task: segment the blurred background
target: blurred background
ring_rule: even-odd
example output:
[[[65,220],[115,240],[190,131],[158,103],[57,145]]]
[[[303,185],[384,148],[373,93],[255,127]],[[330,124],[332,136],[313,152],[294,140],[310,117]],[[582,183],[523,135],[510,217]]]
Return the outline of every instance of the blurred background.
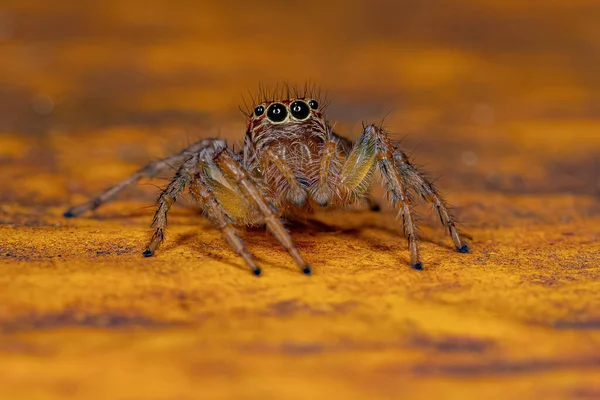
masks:
[[[55,2],[30,0],[0,4],[0,154],[4,176],[23,179],[23,190],[44,199],[44,191],[24,173],[5,170],[8,162],[35,158],[39,169],[61,173],[65,179],[52,197],[55,201],[60,192],[82,190],[77,181],[90,180],[88,196],[124,174],[109,165],[120,162],[136,166],[172,152],[199,138],[218,134],[235,142],[243,138],[244,120],[237,107],[263,84],[269,87],[284,83],[302,86],[308,81],[318,85],[331,103],[327,115],[341,133],[356,138],[360,133],[360,122],[381,122],[399,139],[404,138],[404,147],[452,189],[479,189],[519,192],[572,192],[590,194],[600,193],[600,73],[600,7],[596,1],[426,1],[278,2],[154,1]]]

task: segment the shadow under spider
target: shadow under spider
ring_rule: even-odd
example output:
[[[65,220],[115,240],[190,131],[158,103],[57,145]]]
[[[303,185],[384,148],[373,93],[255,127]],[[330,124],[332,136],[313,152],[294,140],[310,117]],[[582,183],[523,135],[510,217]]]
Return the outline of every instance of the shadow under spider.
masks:
[[[294,219],[284,221],[286,227],[292,234],[305,235],[312,235],[324,233],[331,233],[345,235],[361,240],[369,247],[377,251],[393,252],[399,249],[398,244],[403,242],[404,236],[399,229],[394,229],[375,220],[359,226],[343,227],[314,218]],[[233,250],[224,247],[227,245],[223,242],[223,247],[219,247],[218,251],[226,254],[216,254],[200,244],[191,244],[198,240],[195,233],[187,233],[178,236],[173,244],[164,249],[174,249],[178,246],[186,246],[214,260],[222,262],[242,270],[247,270],[245,264],[236,262],[232,259],[237,256]],[[270,235],[263,226],[244,228],[244,239],[249,247],[257,247],[265,244],[265,238],[271,239]],[[256,260],[266,266],[287,270],[293,270],[286,264],[273,263],[271,260],[255,255]],[[366,237],[363,232],[368,229],[384,232],[392,237],[388,240],[380,238]],[[441,244],[439,240],[435,240],[423,236],[420,240],[451,250],[455,250],[451,245]],[[196,226],[197,229],[207,229],[216,230],[205,220]],[[429,228],[433,229],[438,228],[428,224]],[[278,245],[273,241],[272,246]]]
[[[379,251],[393,251],[398,249],[399,239],[405,239],[400,226],[396,229],[375,220],[363,223],[359,226],[352,226],[342,227],[329,222],[325,222],[313,217],[309,217],[305,219],[287,219],[283,220],[285,227],[293,234],[312,235],[326,233],[332,233],[346,235],[360,240],[370,247]],[[245,264],[229,260],[229,255],[218,255],[210,251],[206,254],[206,247],[190,245],[198,236],[194,233],[184,233],[175,238],[175,242],[170,245],[165,244],[164,249],[172,250],[180,246],[191,247],[193,251],[242,270],[247,270]],[[149,216],[148,209],[153,209],[154,205],[122,213],[116,212],[101,214],[94,214],[87,216],[82,216],[81,219],[87,218],[93,220],[116,220]],[[184,209],[173,210],[171,215],[183,217],[197,216],[200,220],[196,228],[215,230],[202,215],[202,211],[198,208],[188,208]],[[264,226],[242,228],[249,234],[245,240],[251,247],[260,245],[259,241],[253,239],[263,231],[265,235],[270,236],[265,230]],[[378,243],[384,241],[379,238],[365,237],[364,232],[368,229],[383,232],[391,236],[389,244]],[[452,246],[447,244],[441,244],[439,240],[435,240],[421,235],[421,241],[433,244],[450,250],[454,250]],[[255,255],[255,258],[263,264],[272,267],[289,270],[288,266],[276,264]],[[432,229],[438,229],[432,225],[427,224],[425,220],[420,223]],[[462,231],[462,236],[472,240],[472,236]],[[376,216],[384,216],[388,214],[376,212]],[[238,256],[231,249],[231,258]],[[361,213],[370,211],[358,211]],[[222,246],[226,246],[225,241]],[[224,251],[224,247],[219,250]]]
[[[131,218],[147,217],[151,218],[153,212],[157,207],[153,205],[148,207],[143,207],[135,210],[119,212],[120,211],[96,213],[92,212],[91,214],[78,216],[77,219],[85,220],[85,219],[102,221],[113,220],[125,220]],[[198,209],[192,209],[188,211],[184,211],[185,209],[180,208],[178,209],[174,209],[170,212],[170,216],[188,216],[202,215],[202,211]]]
[[[381,232],[384,232],[396,238],[401,239],[405,237],[401,230],[392,228],[376,221],[372,221],[366,224],[361,224],[361,226],[343,227],[338,226],[312,218],[304,220],[292,220],[286,221],[285,225],[291,232],[308,234],[315,233],[336,233],[350,236],[361,239],[364,241],[371,240],[361,237],[364,230],[371,229]],[[420,241],[430,243],[452,250],[454,250],[453,246],[446,244],[440,244],[440,242],[421,235]],[[462,233],[463,236],[472,240],[472,236]],[[420,223],[433,229],[433,225]],[[380,248],[379,244],[374,246]]]
[[[181,247],[187,247],[192,253],[192,255],[197,254],[204,256],[210,259],[236,268],[243,271],[249,271],[248,267],[236,253],[223,240],[223,245],[212,246],[209,242],[199,242],[197,232],[190,232],[177,235],[173,243],[163,245],[162,250],[175,250]],[[245,229],[246,233],[250,233],[244,239],[247,245],[252,247],[256,247],[264,244],[264,242],[255,241],[251,237],[269,237],[268,240],[271,240],[270,235],[264,227],[249,227]],[[253,253],[255,260],[265,267],[289,271],[293,273],[297,273],[295,269],[286,263],[275,263],[270,259],[266,259]],[[207,219],[197,225],[196,229],[218,232],[210,224]],[[271,245],[274,247],[279,247],[274,241]],[[239,258],[240,262],[235,261]],[[220,237],[215,240],[220,240]]]
[[[238,263],[230,260],[226,257],[214,254],[211,250],[207,251],[206,247],[203,248],[198,245],[188,245],[191,243],[197,243],[197,234],[193,232],[177,235],[175,242],[170,245],[164,245],[163,250],[172,250],[180,247],[185,246],[191,249],[192,253],[196,253],[201,254],[211,259],[247,272],[249,268],[242,262]],[[238,257],[232,249],[231,252],[231,258]],[[198,224],[198,228],[203,229],[206,227]],[[229,247],[223,251],[230,251]],[[210,225],[208,229],[214,229]]]

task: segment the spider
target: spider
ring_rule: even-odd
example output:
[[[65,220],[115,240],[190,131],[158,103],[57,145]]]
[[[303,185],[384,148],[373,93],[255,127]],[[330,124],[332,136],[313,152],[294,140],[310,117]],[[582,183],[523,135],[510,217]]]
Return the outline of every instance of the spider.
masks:
[[[469,253],[469,246],[462,242],[454,221],[443,198],[431,182],[412,164],[404,153],[381,126],[363,124],[363,133],[355,143],[336,134],[324,116],[324,107],[310,91],[292,96],[288,91],[286,99],[263,96],[252,109],[246,110],[247,126],[243,149],[237,153],[228,147],[225,140],[212,138],[200,140],[178,153],[149,164],[87,202],[71,208],[64,213],[64,217],[74,217],[98,207],[114,198],[120,191],[143,178],[151,178],[174,166],[178,169],[172,180],[157,199],[157,208],[151,225],[153,233],[142,256],[151,257],[164,240],[168,210],[186,188],[227,242],[244,260],[257,277],[262,272],[234,226],[264,225],[287,251],[303,273],[310,275],[313,271],[299,252],[282,222],[281,218],[297,216],[319,207],[334,207],[341,208],[370,201],[368,192],[376,169],[378,169],[393,207],[398,206],[410,253],[410,264],[413,269],[422,270],[423,265],[419,252],[419,237],[413,209],[414,198],[419,196],[432,203],[437,210],[442,224],[446,226],[458,253]]]

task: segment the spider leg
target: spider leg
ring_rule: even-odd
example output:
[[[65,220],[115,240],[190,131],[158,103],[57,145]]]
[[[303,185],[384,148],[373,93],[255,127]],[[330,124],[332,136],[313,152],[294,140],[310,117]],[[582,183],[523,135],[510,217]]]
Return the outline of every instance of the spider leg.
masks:
[[[125,188],[137,182],[141,179],[154,177],[168,170],[173,165],[179,165],[193,154],[199,152],[203,149],[211,147],[218,148],[225,146],[225,141],[218,139],[204,139],[193,144],[187,148],[177,153],[165,158],[151,163],[134,173],[117,184],[104,190],[102,193],[85,203],[80,204],[68,209],[63,215],[66,217],[76,217],[87,211],[96,209],[103,204],[110,201]]]
[[[380,205],[367,193],[368,189],[366,183],[370,183],[373,172],[374,147],[362,142],[353,147],[352,141],[331,132],[331,139],[325,143],[320,154],[321,163],[316,188],[312,196],[318,204],[324,207],[328,205],[332,198],[339,197],[340,193],[335,193],[333,189],[339,187],[334,177],[340,174],[342,169],[341,160],[348,157],[343,166],[343,179],[342,186],[346,190],[350,189],[348,193],[352,196],[351,203],[365,194],[365,201],[368,209],[375,212],[380,211]]]
[[[165,189],[161,193],[157,201],[158,207],[155,213],[151,226],[154,232],[146,249],[141,255],[148,257],[152,256],[156,250],[164,240],[164,233],[167,223],[167,214],[173,204],[178,196],[191,181],[200,160],[200,153],[196,153],[185,161],[178,170],[173,179]]]
[[[378,166],[394,207],[399,203],[403,222],[403,228],[408,241],[408,246],[410,251],[411,267],[418,270],[422,270],[422,262],[419,254],[418,239],[418,231],[414,215],[412,203],[400,171],[394,160],[394,148],[385,131],[377,126],[370,125],[365,127],[363,133],[350,153],[342,170],[341,179],[342,185],[348,189],[351,196],[364,196],[370,182],[375,165]]]
[[[377,212],[381,211],[381,207],[379,203],[370,196],[372,195],[369,194],[366,199],[367,205],[370,211]]]
[[[409,196],[406,186],[401,174],[400,170],[394,161],[394,148],[392,143],[383,129],[374,125],[368,125],[363,133],[373,135],[375,143],[377,164],[392,200],[392,204],[400,203],[400,213],[402,216],[404,231],[407,238],[411,257],[411,267],[420,271],[423,265],[419,254],[418,235],[418,228],[414,216],[413,204],[412,200]]]
[[[340,184],[346,192],[350,202],[354,202],[365,197],[369,189],[375,168],[375,160],[376,152],[375,141],[372,134],[365,130],[356,142],[345,161],[340,174]]]
[[[398,166],[406,184],[411,190],[433,204],[437,209],[442,225],[447,226],[457,251],[463,253],[469,253],[469,248],[467,244],[462,243],[453,218],[443,198],[432,183],[414,166],[410,162],[406,154],[397,148],[394,153],[394,159],[397,166]]]
[[[211,194],[215,196],[219,204],[225,211],[228,217],[235,226],[247,225],[256,225],[262,223],[262,218],[259,212],[245,196],[237,184],[225,176],[218,166],[213,163],[212,159],[202,165],[202,178],[209,189]]]
[[[201,204],[207,215],[215,227],[220,230],[224,238],[230,245],[245,261],[248,266],[250,266],[253,272],[256,276],[260,276],[262,272],[260,268],[255,263],[252,255],[247,248],[242,238],[238,236],[230,218],[208,186],[204,178],[196,172],[190,185],[190,192],[193,198]]]
[[[258,187],[237,159],[237,156],[230,149],[226,148],[215,154],[214,161],[224,173],[234,180],[246,197],[250,199],[260,212],[268,228],[284,248],[285,248],[301,270],[309,276],[312,272],[311,267],[305,262],[295,245],[291,237],[277,217],[273,205],[266,200]]]

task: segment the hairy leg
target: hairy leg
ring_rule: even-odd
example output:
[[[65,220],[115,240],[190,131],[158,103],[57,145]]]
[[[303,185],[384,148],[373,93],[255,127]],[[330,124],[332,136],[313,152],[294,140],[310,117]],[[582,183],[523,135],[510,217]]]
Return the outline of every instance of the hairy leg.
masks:
[[[357,140],[344,163],[341,171],[339,184],[345,192],[344,195],[349,197],[348,201],[353,202],[364,197],[370,187],[375,167],[375,160],[376,150],[375,141],[372,134],[365,132]]]
[[[340,184],[347,190],[351,196],[363,196],[370,185],[375,165],[378,166],[394,207],[399,204],[403,222],[403,228],[408,241],[408,245],[410,252],[410,263],[411,267],[419,270],[423,268],[419,253],[418,242],[418,232],[411,200],[409,196],[398,167],[394,164],[394,148],[386,133],[380,128],[373,125],[365,126],[361,136],[350,153],[343,167]]]
[[[262,215],[267,227],[295,261],[298,266],[305,274],[310,275],[312,272],[311,268],[304,260],[297,249],[291,237],[277,217],[276,212],[273,205],[267,202],[260,190],[246,171],[242,166],[236,156],[231,150],[226,148],[215,155],[214,161],[224,173],[235,181],[245,195],[255,205]]]
[[[405,153],[397,148],[394,153],[394,159],[396,164],[399,168],[406,185],[416,194],[431,202],[437,209],[442,225],[447,226],[451,237],[458,252],[465,253],[469,253],[469,248],[467,244],[463,244],[455,224],[453,217],[449,211],[446,203],[433,184],[414,166],[410,163]]]
[[[256,264],[252,255],[248,250],[243,240],[238,235],[229,217],[221,205],[217,200],[215,196],[210,190],[204,178],[199,174],[195,174],[190,185],[190,192],[193,198],[201,204],[206,214],[216,228],[220,230],[224,238],[229,244],[245,261],[248,266],[250,266],[253,272],[256,276],[260,276],[262,271]]]
[[[178,166],[186,159],[206,148],[212,147],[213,149],[220,148],[225,146],[225,141],[218,139],[204,139],[193,144],[187,148],[177,153],[165,158],[149,164],[134,173],[117,184],[105,190],[100,194],[87,202],[73,207],[67,210],[63,215],[66,217],[76,217],[87,211],[96,209],[103,204],[110,201],[120,192],[127,187],[137,182],[141,179],[154,177],[166,171],[174,165]]]
[[[167,214],[173,204],[178,196],[191,181],[196,171],[200,158],[200,154],[195,154],[186,160],[181,166],[170,183],[161,193],[157,201],[158,206],[153,219],[151,227],[154,231],[146,250],[143,252],[143,256],[148,257],[152,256],[157,248],[161,245],[164,240],[164,233],[167,223]]]
[[[221,206],[226,212],[227,216],[231,219],[233,224],[237,226],[246,226],[260,224],[262,219],[259,212],[245,196],[236,183],[227,178],[217,165],[215,165],[212,159],[208,162],[202,164],[201,173],[204,181]]]
[[[374,147],[366,142],[357,142],[356,146],[349,140],[331,132],[332,139],[325,143],[320,154],[321,161],[318,181],[313,196],[319,205],[326,207],[334,197],[344,197],[343,193],[336,193],[335,188],[342,187],[353,198],[351,202],[360,197],[367,192],[374,169],[374,157],[375,151]],[[372,198],[371,194],[366,194],[365,200],[367,208],[375,212],[380,211],[380,205]],[[338,185],[336,178],[339,173],[344,184]]]
[[[383,129],[374,125],[369,125],[365,129],[363,134],[372,135],[375,142],[377,163],[387,189],[391,196],[392,204],[400,203],[400,212],[402,216],[404,231],[407,238],[411,257],[411,267],[418,270],[422,270],[422,262],[419,255],[418,228],[414,216],[413,203],[409,195],[399,169],[394,161],[394,148],[392,143]]]

